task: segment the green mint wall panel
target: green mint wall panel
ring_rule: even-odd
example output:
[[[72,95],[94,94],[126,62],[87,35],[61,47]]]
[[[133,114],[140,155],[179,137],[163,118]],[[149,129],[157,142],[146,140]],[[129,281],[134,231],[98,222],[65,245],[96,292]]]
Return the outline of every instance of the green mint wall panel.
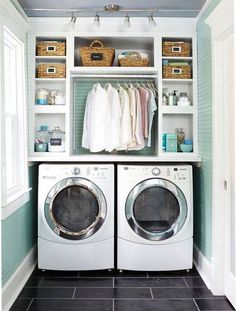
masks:
[[[211,33],[210,29],[205,22],[205,20],[221,0],[212,0],[204,14],[199,20],[197,24],[197,37],[198,59],[198,116],[199,120],[198,124],[199,132],[199,154],[202,159],[202,164],[201,168],[194,168],[194,239],[197,246],[204,255],[210,260],[212,255],[212,68],[211,64],[212,60]]]
[[[32,248],[36,244],[37,238],[37,175],[38,165],[33,166],[29,167],[29,175],[30,187],[32,187],[32,191],[30,193],[30,201],[25,204],[7,218],[2,221],[2,286],[6,283],[27,255]]]

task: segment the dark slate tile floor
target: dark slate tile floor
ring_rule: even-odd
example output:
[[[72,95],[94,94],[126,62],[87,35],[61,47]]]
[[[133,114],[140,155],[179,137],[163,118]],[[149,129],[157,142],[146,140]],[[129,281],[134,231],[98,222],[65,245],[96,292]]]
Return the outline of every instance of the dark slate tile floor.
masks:
[[[33,273],[10,310],[11,311],[217,311],[234,310],[225,297],[221,296],[213,296],[204,283],[197,271],[193,269],[189,271],[153,272],[142,272],[126,271],[120,272],[116,270],[108,271],[83,271],[79,272],[75,271],[66,272],[62,271],[41,271],[36,269]]]

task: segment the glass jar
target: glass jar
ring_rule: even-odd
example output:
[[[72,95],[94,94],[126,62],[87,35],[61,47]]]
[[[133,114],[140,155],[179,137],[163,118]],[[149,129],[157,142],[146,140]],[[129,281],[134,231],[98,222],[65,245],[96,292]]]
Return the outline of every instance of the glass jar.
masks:
[[[55,99],[59,91],[55,89],[51,89],[49,92],[48,99],[48,104],[51,105],[55,105]]]
[[[65,132],[60,129],[60,127],[55,127],[54,130],[49,132],[49,138],[48,151],[51,152],[64,152],[65,150]]]
[[[48,131],[48,126],[46,125],[41,125],[39,129],[36,134],[35,145],[35,151],[38,152],[46,152],[48,149],[48,142],[49,138]]]
[[[47,89],[41,88],[36,90],[36,105],[48,105],[48,100],[49,90]]]
[[[65,96],[64,92],[60,91],[59,90],[55,97],[55,105],[65,105]]]
[[[178,151],[182,151],[180,149],[180,144],[183,144],[184,142],[185,137],[185,133],[183,132],[183,128],[177,128],[176,127],[175,132],[177,135],[177,143]]]
[[[168,105],[168,88],[163,88],[163,92],[162,103],[164,105]]]

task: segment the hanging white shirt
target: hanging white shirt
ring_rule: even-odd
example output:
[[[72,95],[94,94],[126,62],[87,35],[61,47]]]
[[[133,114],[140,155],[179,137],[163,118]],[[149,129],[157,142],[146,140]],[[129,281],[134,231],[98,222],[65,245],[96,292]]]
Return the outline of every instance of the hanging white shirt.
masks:
[[[120,87],[119,90],[119,94],[121,111],[121,115],[120,132],[120,144],[117,150],[127,150],[127,146],[132,142],[131,127],[130,105],[129,101],[129,97],[127,91]]]
[[[86,102],[86,107],[85,111],[83,131],[82,142],[82,147],[89,149],[92,152],[99,152],[105,149],[106,144],[106,140],[110,140],[110,125],[111,123],[110,118],[110,114],[108,98],[106,90],[102,88],[100,84],[95,84],[93,88],[88,94]]]
[[[110,139],[107,139],[106,144],[106,151],[110,152],[118,147],[119,147],[120,141],[120,135],[121,115],[121,110],[119,94],[117,90],[110,84],[108,84],[107,91],[108,100],[110,109],[110,121],[111,119],[110,129],[108,129]]]

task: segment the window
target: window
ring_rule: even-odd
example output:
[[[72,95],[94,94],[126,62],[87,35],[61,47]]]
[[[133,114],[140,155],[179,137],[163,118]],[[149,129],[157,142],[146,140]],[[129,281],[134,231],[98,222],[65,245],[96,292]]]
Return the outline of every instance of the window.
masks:
[[[2,191],[3,207],[7,206],[23,195],[28,191],[28,183],[26,155],[26,115],[25,76],[25,58],[24,43],[19,40],[9,29],[4,26],[3,29],[3,58],[4,62],[3,67],[3,98],[2,131],[2,172],[3,176]]]

